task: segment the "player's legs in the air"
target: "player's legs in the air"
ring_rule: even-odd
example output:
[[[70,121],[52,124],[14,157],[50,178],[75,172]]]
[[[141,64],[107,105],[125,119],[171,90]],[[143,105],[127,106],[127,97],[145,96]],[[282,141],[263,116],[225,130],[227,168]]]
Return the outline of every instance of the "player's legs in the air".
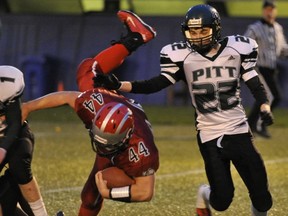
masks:
[[[124,60],[128,56],[139,47],[153,39],[156,35],[156,31],[135,14],[129,11],[125,11],[121,10],[117,14],[120,20],[124,23],[127,28],[128,32],[126,36],[121,37],[120,41],[114,41],[111,47],[104,50],[95,56],[96,57],[86,59],[82,61],[78,68],[77,75],[77,84],[80,91],[85,91],[89,89],[93,88],[93,82],[92,78],[94,77],[96,73],[102,73],[106,74],[110,72],[121,65]]]
[[[147,24],[139,17],[135,14],[129,11],[120,10],[117,14],[120,20],[124,23],[127,28],[128,32],[126,36],[122,37],[119,41],[114,42],[114,46],[109,47],[101,52],[93,58],[97,61],[97,69],[95,64],[94,70],[98,69],[97,72],[108,73],[122,64],[126,57],[129,55],[139,47],[153,39],[156,35],[156,31],[154,31],[152,27]]]
[[[126,10],[120,10],[117,14],[120,20],[126,25],[130,32],[136,32],[140,33],[144,43],[146,43],[156,37],[156,32],[152,27],[147,24],[138,16],[136,14]]]

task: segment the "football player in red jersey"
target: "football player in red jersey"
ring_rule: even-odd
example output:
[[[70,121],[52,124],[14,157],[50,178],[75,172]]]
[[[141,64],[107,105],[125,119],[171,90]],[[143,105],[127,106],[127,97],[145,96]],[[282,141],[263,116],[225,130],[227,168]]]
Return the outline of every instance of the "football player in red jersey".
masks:
[[[153,134],[151,130],[151,126],[145,113],[140,104],[119,94],[115,91],[107,90],[101,87],[102,76],[98,73],[108,73],[114,68],[121,64],[125,57],[135,50],[139,46],[149,41],[155,37],[156,33],[151,27],[146,24],[136,15],[128,11],[119,11],[118,16],[127,26],[129,31],[128,36],[93,58],[85,59],[80,65],[77,72],[77,83],[80,90],[85,92],[73,91],[67,91],[52,93],[29,102],[23,103],[22,109],[23,119],[27,117],[29,112],[36,110],[60,106],[66,104],[70,105],[75,111],[90,132],[91,141],[93,148],[96,152],[96,157],[94,165],[81,193],[81,197],[82,203],[79,212],[79,216],[94,216],[98,214],[101,209],[103,202],[103,198],[126,202],[137,202],[150,201],[154,195],[155,173],[158,169],[159,165],[159,157],[157,148],[154,142]],[[129,185],[122,187],[109,189],[103,179],[100,171],[111,166],[115,166],[125,171],[126,174],[135,180],[135,184]],[[99,122],[101,118],[105,118],[108,125],[111,121],[116,122],[122,121],[123,125],[116,123],[117,128],[125,128],[119,132],[108,130],[101,126]],[[134,40],[137,36],[140,43],[136,46],[128,40]],[[129,20],[132,17],[137,26],[130,26]],[[123,115],[113,115],[118,112]]]
[[[238,35],[234,35],[221,38],[221,22],[220,17],[216,9],[208,5],[203,4],[191,7],[186,14],[182,27],[185,42],[176,42],[163,47],[160,54],[161,68],[161,74],[148,80],[128,82],[119,82],[115,76],[109,75],[106,88],[127,92],[148,94],[159,91],[181,80],[187,83],[188,88],[196,114],[196,121],[198,145],[204,161],[209,185],[204,185],[199,188],[196,205],[196,211],[199,216],[211,216],[210,206],[219,211],[225,211],[231,204],[234,194],[234,186],[229,165],[233,163],[247,187],[251,201],[252,216],[265,216],[272,205],[272,198],[268,186],[268,179],[264,164],[260,154],[255,148],[245,112],[241,102],[240,85],[240,80],[244,81],[257,101],[261,105],[260,110],[262,120],[266,126],[273,124],[273,118],[266,93],[255,69],[258,51],[258,45],[253,39]]]

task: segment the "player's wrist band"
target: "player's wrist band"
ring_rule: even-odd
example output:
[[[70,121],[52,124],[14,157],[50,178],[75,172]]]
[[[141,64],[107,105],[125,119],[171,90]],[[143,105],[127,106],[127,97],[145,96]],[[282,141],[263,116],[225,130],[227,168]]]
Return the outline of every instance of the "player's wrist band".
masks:
[[[129,186],[122,187],[116,188],[111,188],[109,191],[109,198],[113,200],[125,202],[131,202],[131,185]]]

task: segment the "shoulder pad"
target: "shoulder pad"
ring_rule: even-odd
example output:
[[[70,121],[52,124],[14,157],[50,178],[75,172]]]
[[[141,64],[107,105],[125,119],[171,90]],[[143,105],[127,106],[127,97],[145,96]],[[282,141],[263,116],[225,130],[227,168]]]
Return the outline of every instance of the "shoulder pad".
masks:
[[[241,35],[234,35],[232,36],[228,36],[228,41],[227,46],[231,47],[241,54],[247,55],[248,54],[258,49],[258,45],[256,41],[254,39]]]
[[[1,88],[0,97],[0,101],[5,102],[14,98],[21,95],[24,89],[25,85],[24,81],[23,74],[20,70],[12,66],[4,65],[5,66],[0,66],[0,90]]]
[[[161,57],[166,58],[164,57],[169,58],[174,62],[176,62],[183,61],[186,57],[191,51],[185,42],[174,42],[176,43],[169,44],[163,47],[160,53]]]

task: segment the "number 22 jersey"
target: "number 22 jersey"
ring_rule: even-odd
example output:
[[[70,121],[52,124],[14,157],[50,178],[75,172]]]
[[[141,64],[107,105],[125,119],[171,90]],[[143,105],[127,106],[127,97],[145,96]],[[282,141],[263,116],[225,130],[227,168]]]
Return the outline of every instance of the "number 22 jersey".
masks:
[[[216,54],[211,57],[204,56],[198,53],[193,51],[183,42],[170,44],[164,47],[161,51],[161,74],[174,83],[182,79],[186,81],[191,95],[192,103],[196,110],[196,125],[197,129],[200,133],[200,138],[203,143],[219,137],[225,134],[236,134],[248,132],[249,128],[244,108],[241,103],[240,90],[240,82],[242,78],[245,82],[258,75],[254,68],[256,64],[258,50],[258,46],[255,40],[239,35],[235,35],[226,37],[220,42],[221,46]]]

